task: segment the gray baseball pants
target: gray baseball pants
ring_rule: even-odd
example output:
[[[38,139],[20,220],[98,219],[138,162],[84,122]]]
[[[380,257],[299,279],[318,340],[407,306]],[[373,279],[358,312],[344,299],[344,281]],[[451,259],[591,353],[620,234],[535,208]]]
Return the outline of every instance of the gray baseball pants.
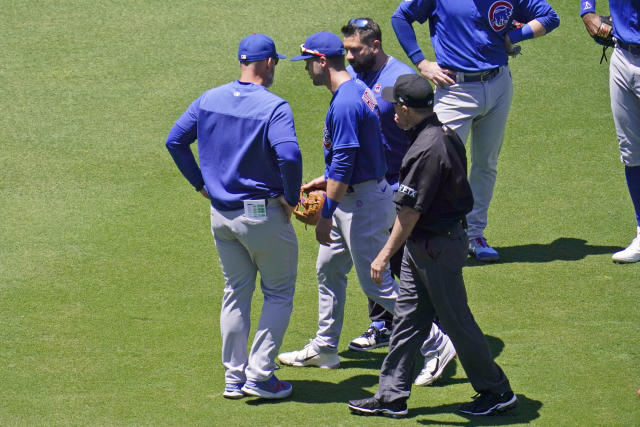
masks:
[[[456,131],[465,145],[470,132],[471,136],[470,146],[471,164],[469,175],[469,181],[474,199],[473,209],[467,216],[469,239],[483,236],[487,223],[488,211],[496,180],[498,158],[503,142],[507,119],[512,100],[513,92],[512,78],[508,66],[503,66],[497,76],[487,82],[464,82],[441,88],[436,88],[434,109],[440,121]]]
[[[316,351],[336,352],[343,324],[347,282],[347,275],[354,265],[360,285],[367,296],[392,313],[397,293],[397,285],[388,268],[383,277],[383,283],[377,286],[370,277],[370,265],[386,242],[391,227],[396,216],[391,206],[393,194],[391,186],[384,179],[379,182],[372,180],[351,186],[350,191],[346,193],[333,215],[331,237],[335,241],[328,246],[320,245],[318,253],[316,268],[319,285],[319,311],[318,330],[312,342]]]
[[[262,381],[270,378],[275,368],[275,359],[280,347],[291,316],[297,271],[298,247],[296,235],[291,223],[287,221],[278,199],[268,199],[267,218],[263,220],[248,219],[244,214],[244,210],[222,211],[211,208],[211,225],[225,281],[225,286],[220,317],[220,329],[222,337],[222,359],[225,370],[225,382],[230,383],[242,383],[247,380]],[[258,270],[261,278],[260,286],[264,297],[262,309],[250,353],[247,353],[248,337],[251,325],[250,320],[251,303]]]
[[[640,166],[640,56],[635,56],[622,48],[616,47],[610,59],[610,89],[611,105],[620,151],[620,157],[625,166],[631,167]]]
[[[413,380],[417,350],[429,333],[433,318],[436,313],[455,347],[460,361],[472,385],[476,392],[489,391],[500,393],[510,390],[509,382],[502,370],[494,361],[485,337],[475,320],[468,306],[462,271],[466,262],[468,239],[465,231],[460,224],[450,235],[440,235],[427,238],[415,238],[407,241],[404,254],[391,338],[388,353],[383,363],[379,379],[379,387],[376,398],[387,403],[409,397]]]

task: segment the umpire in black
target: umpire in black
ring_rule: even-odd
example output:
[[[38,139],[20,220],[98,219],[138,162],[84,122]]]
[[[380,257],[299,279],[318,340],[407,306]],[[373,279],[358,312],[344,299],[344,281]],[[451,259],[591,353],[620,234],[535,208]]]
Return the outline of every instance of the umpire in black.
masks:
[[[378,392],[372,398],[348,402],[351,411],[358,414],[379,415],[402,417],[408,413],[406,401],[409,397],[414,376],[415,356],[430,330],[433,318],[436,314],[455,347],[463,367],[474,389],[479,395],[474,401],[461,405],[459,411],[472,415],[487,415],[513,408],[517,405],[517,400],[502,369],[495,363],[484,335],[469,309],[462,271],[468,255],[468,240],[463,220],[473,205],[473,199],[466,172],[467,161],[464,145],[455,132],[443,125],[433,111],[433,90],[425,79],[415,74],[400,76],[393,87],[383,88],[383,98],[395,104],[395,121],[409,136],[410,146],[401,164],[399,187],[394,199],[399,209],[391,235],[383,248],[371,264],[371,278],[380,283],[382,273],[394,253],[406,242],[402,263],[399,289],[389,350],[381,369]]]

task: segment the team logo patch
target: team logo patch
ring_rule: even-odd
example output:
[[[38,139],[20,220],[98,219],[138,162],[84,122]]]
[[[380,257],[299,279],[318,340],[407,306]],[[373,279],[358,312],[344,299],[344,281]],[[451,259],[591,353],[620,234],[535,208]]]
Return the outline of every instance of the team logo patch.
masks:
[[[493,3],[489,8],[488,13],[488,17],[491,28],[496,32],[499,32],[505,29],[508,24],[510,19],[513,12],[513,8],[512,4],[504,0],[500,0]]]
[[[367,88],[364,92],[362,96],[362,99],[371,111],[376,111],[377,103],[375,97],[371,91],[371,90]]]
[[[382,85],[379,83],[377,83],[374,87],[373,89],[375,93],[380,93],[381,89],[382,89]]]
[[[326,149],[331,149],[332,143],[331,136],[327,127],[325,126],[323,134],[323,144]]]
[[[409,196],[410,197],[415,199],[417,195],[417,191],[403,184],[401,184],[398,189],[398,191],[403,193]]]

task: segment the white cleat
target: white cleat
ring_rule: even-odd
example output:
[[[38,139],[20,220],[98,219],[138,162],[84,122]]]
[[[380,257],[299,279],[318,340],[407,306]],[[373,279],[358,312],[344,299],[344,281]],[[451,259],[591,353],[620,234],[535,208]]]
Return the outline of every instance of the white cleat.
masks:
[[[612,255],[613,262],[618,263],[632,263],[640,261],[640,235],[638,235],[627,248],[621,251],[617,252]]]
[[[313,347],[311,342],[302,349],[302,350],[283,353],[278,356],[278,360],[285,365],[299,367],[319,367],[325,369],[336,369],[340,367],[340,359],[336,353],[322,352],[317,352]]]
[[[424,367],[416,378],[413,384],[420,386],[426,386],[431,384],[437,380],[442,374],[446,366],[452,359],[456,357],[456,351],[451,341],[448,337],[445,337],[446,341],[444,348],[434,356],[428,359],[425,359]]]

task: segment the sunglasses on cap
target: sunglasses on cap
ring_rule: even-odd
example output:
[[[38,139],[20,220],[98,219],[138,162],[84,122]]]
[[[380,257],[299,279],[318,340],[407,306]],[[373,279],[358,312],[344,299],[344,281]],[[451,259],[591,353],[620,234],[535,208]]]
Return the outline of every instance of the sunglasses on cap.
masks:
[[[306,54],[310,54],[319,57],[326,57],[326,55],[316,50],[306,48],[303,43],[300,46],[301,53]]]
[[[365,18],[355,18],[350,20],[349,19],[347,26],[350,26],[358,28],[369,28],[370,26],[370,20]]]

